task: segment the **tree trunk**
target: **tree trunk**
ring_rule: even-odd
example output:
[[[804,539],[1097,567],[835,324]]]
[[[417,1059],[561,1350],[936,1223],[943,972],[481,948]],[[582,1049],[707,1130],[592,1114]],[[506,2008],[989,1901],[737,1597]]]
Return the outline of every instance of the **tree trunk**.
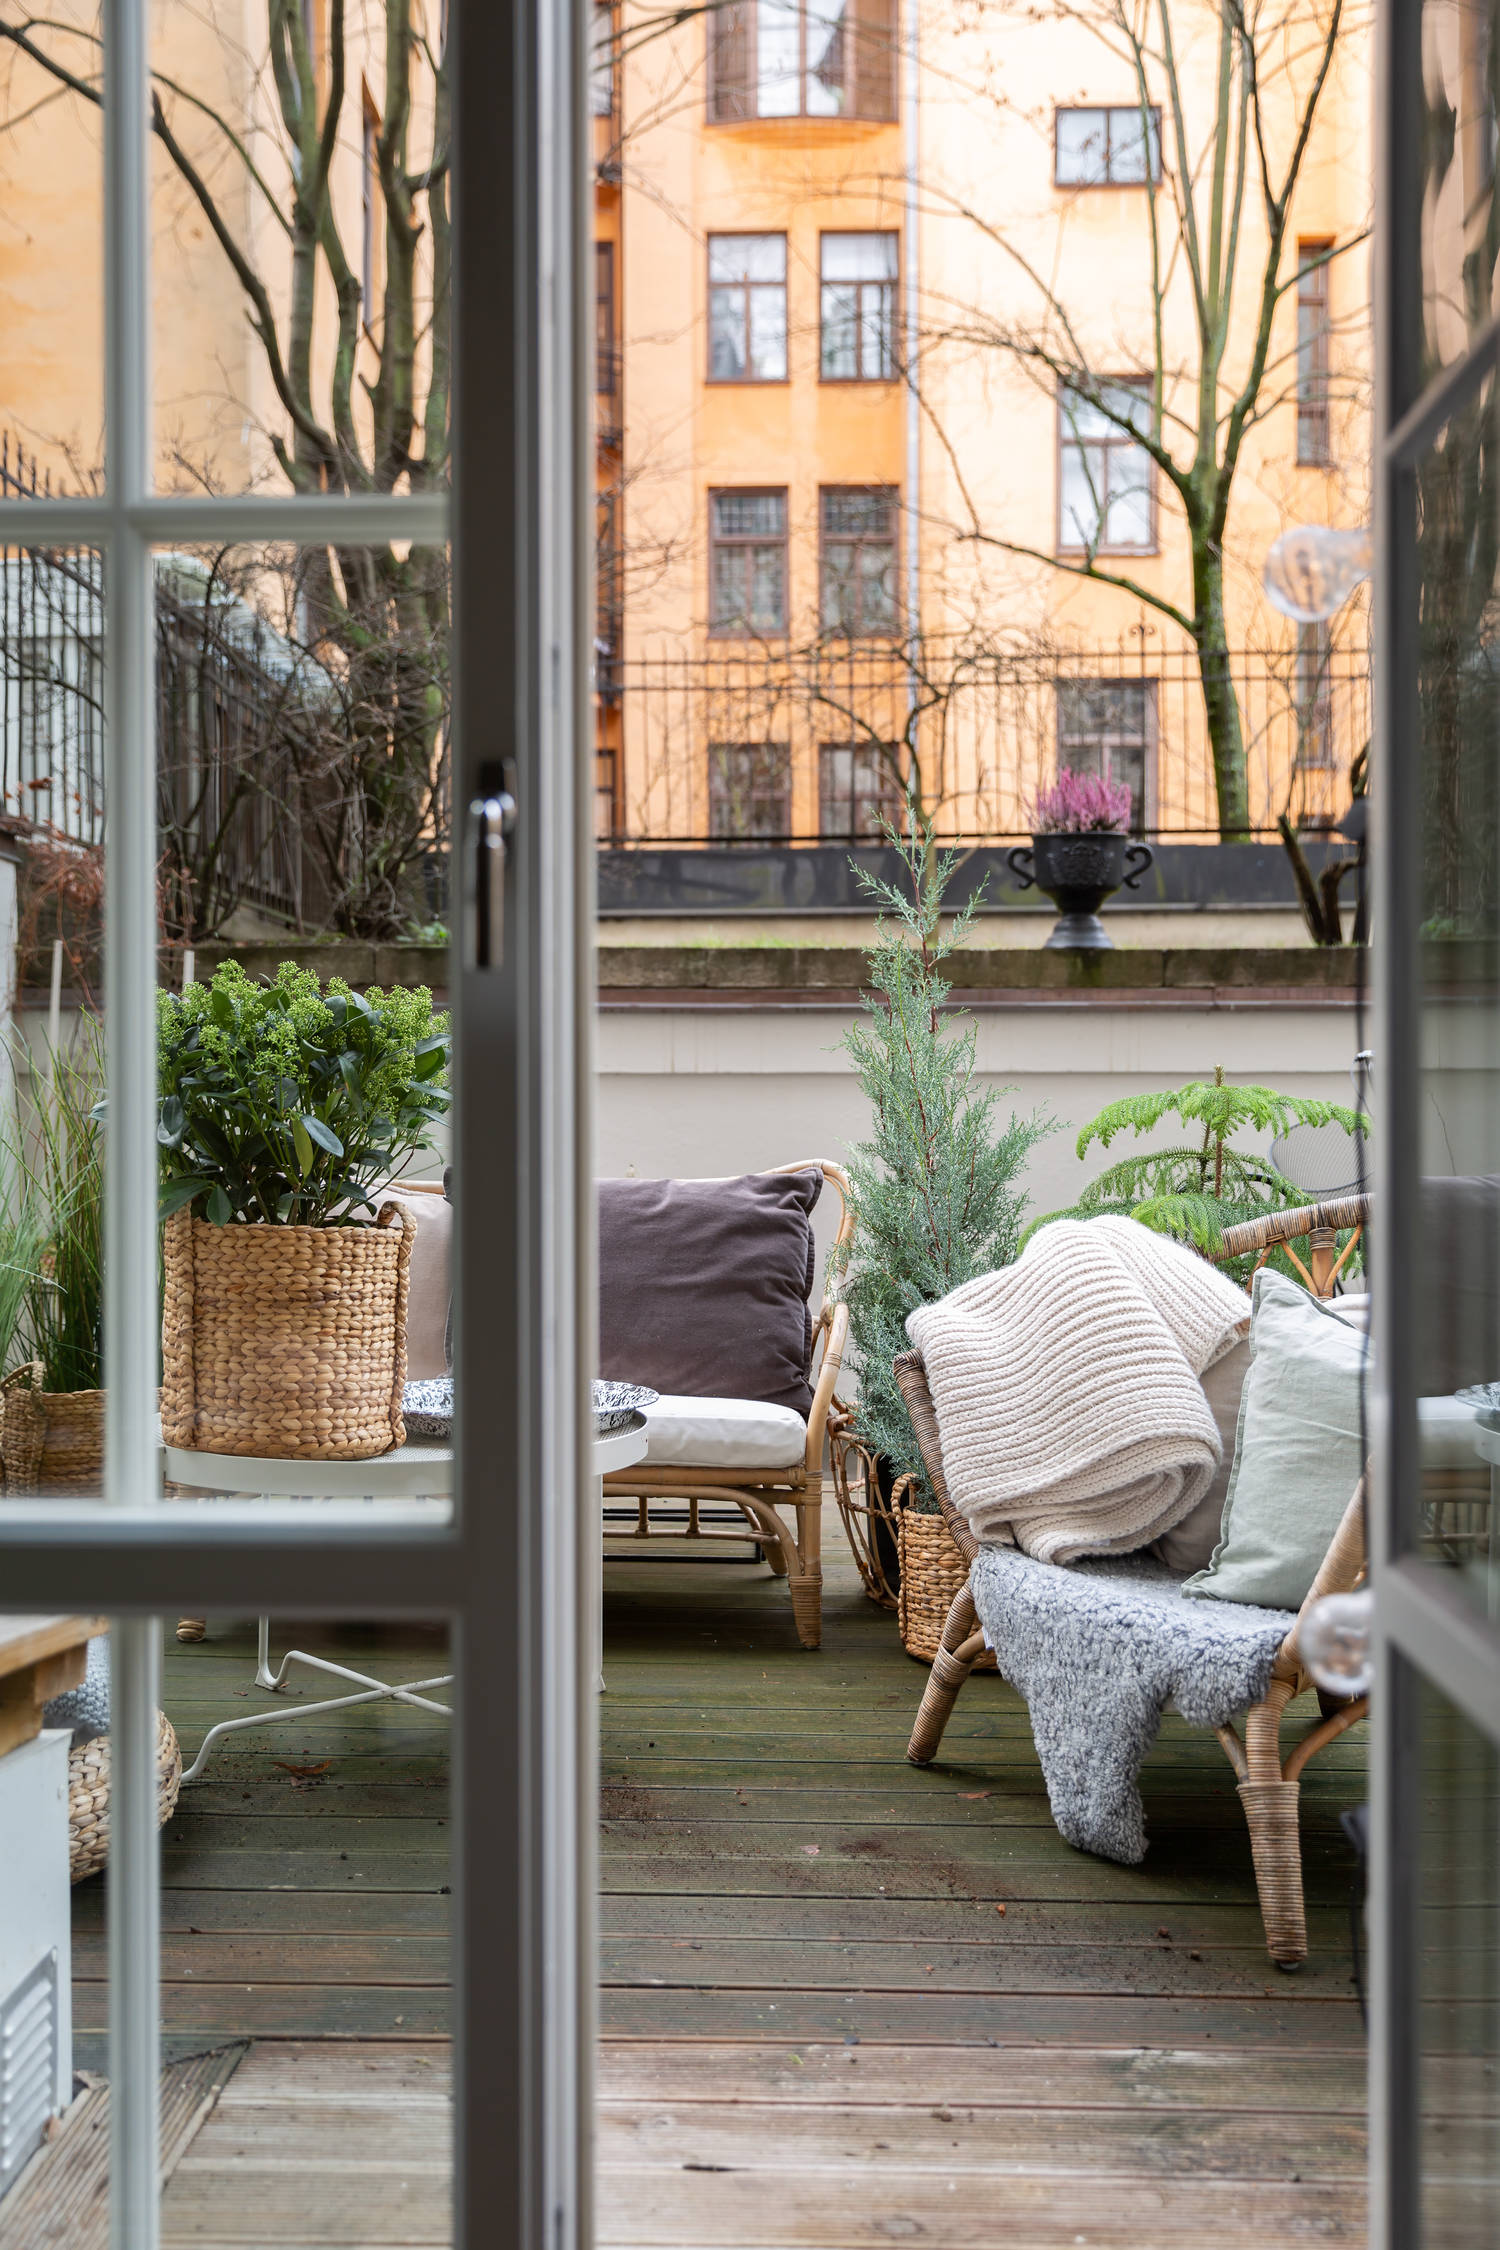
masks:
[[[1248,841],[1250,828],[1245,748],[1238,701],[1231,673],[1224,613],[1222,557],[1217,551],[1196,545],[1193,557],[1194,631],[1214,773],[1220,841]]]

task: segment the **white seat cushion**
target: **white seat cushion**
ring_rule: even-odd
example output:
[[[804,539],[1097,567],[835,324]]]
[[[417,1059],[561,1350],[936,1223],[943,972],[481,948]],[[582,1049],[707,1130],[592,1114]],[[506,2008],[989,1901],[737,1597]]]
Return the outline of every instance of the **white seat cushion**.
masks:
[[[789,1407],[731,1398],[665,1394],[645,1411],[648,1433],[646,1464],[753,1470],[786,1469],[804,1462],[808,1428],[802,1417]]]
[[[1449,1469],[1482,1471],[1485,1465],[1474,1442],[1476,1411],[1474,1407],[1452,1396],[1420,1397],[1417,1401],[1422,1468],[1427,1469]]]

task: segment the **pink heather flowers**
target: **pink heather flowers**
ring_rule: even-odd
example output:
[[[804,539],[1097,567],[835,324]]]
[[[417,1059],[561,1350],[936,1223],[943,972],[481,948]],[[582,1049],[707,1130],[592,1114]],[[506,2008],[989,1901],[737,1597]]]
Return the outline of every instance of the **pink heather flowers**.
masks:
[[[1031,825],[1033,833],[1128,832],[1132,795],[1127,784],[1113,782],[1099,776],[1077,773],[1063,766],[1052,784],[1039,789],[1033,803]]]

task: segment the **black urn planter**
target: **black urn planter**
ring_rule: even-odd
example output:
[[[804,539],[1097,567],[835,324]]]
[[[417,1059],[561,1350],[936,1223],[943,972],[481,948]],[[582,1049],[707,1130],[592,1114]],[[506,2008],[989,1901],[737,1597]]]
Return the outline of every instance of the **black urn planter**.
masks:
[[[1131,843],[1122,833],[1094,831],[1034,834],[1030,847],[1013,847],[1007,858],[1023,890],[1035,885],[1055,901],[1060,915],[1045,943],[1048,949],[1090,950],[1113,949],[1098,911],[1107,897],[1122,886],[1134,889],[1154,859],[1149,846]]]

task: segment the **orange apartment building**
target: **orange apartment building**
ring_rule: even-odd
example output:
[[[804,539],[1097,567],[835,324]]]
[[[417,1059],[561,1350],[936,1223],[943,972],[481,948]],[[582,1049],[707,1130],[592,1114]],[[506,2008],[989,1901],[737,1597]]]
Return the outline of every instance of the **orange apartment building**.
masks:
[[[973,836],[1023,833],[1027,792],[1059,760],[1128,778],[1142,829],[1186,836],[1214,829],[1212,778],[1193,651],[1184,634],[1141,599],[1055,568],[1099,534],[1099,561],[1143,588],[1186,600],[1189,564],[1180,513],[1146,454],[1003,344],[1046,313],[1035,277],[1048,279],[1094,366],[1129,388],[1151,364],[1153,313],[1147,208],[1166,212],[1178,158],[1157,102],[1149,137],[1127,66],[1080,14],[897,0],[731,0],[670,26],[636,0],[598,10],[596,101],[609,120],[597,177],[601,575],[598,822],[601,839],[663,842],[848,839],[891,807],[914,754],[941,827]],[[1367,97],[1363,27],[1350,22],[1321,102],[1296,198],[1260,414],[1246,442],[1225,549],[1230,640],[1238,663],[1256,825],[1269,829],[1285,803],[1314,823],[1347,803],[1348,768],[1368,729],[1363,611],[1299,632],[1267,607],[1258,580],[1265,549],[1290,524],[1365,520]],[[1199,0],[1176,0],[1173,33],[1195,168],[1213,129],[1219,15]],[[1191,304],[1179,258],[1161,293],[1169,415],[1184,416],[1193,382]],[[1265,237],[1251,188],[1242,219],[1244,272],[1225,359],[1245,354]],[[1307,72],[1290,38],[1269,98],[1272,127],[1293,125]]]

